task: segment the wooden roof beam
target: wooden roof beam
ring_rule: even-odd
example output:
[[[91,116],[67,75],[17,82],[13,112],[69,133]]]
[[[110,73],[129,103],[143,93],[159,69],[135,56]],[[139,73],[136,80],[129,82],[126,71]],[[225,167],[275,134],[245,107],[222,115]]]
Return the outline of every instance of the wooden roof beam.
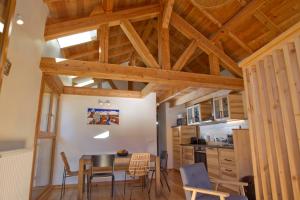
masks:
[[[63,93],[63,88],[64,86],[61,80],[58,76],[59,75],[46,75],[45,73],[44,77],[45,81],[47,84],[51,89],[59,94]]]
[[[90,77],[102,79],[106,79],[131,81],[142,82],[147,82],[170,85],[188,85],[191,87],[203,87],[223,89],[228,89],[243,90],[243,80],[238,78],[219,76],[204,74],[191,73],[181,72],[170,70],[165,70],[153,68],[148,68],[129,66],[125,67],[121,65],[95,62],[84,61],[74,60],[68,60],[57,62],[52,58],[42,58],[41,60],[40,67],[42,71],[48,74],[55,75],[72,75],[77,76]]]
[[[158,64],[141,38],[134,28],[132,24],[127,20],[122,20],[120,25],[122,29],[127,36],[130,41],[137,52],[141,57],[146,65],[150,67],[159,68],[160,68],[159,64]]]
[[[118,89],[116,85],[113,81],[113,80],[108,79],[107,81],[113,90],[114,89]]]
[[[142,39],[145,43],[146,45],[148,38],[149,38],[154,26],[154,20],[152,19],[153,20],[149,20],[145,27],[141,37]],[[135,50],[132,54],[131,56],[130,54],[130,61],[133,57],[135,60],[136,56],[136,52]],[[133,66],[135,65],[134,63]]]
[[[154,4],[150,5],[118,11],[110,13],[105,13],[76,19],[72,19],[46,25],[45,32],[45,40],[49,40],[54,39],[65,36],[78,33],[97,29],[100,25],[104,24],[108,24],[111,26],[119,25],[121,20],[129,20],[136,21],[148,19],[156,17],[160,12],[160,4]]]
[[[244,42],[240,39],[229,29],[228,29],[225,31],[226,28],[223,28],[223,27],[222,23],[218,20],[211,14],[203,8],[198,5],[195,1],[196,0],[191,0],[191,1],[196,8],[212,22],[216,25],[221,29],[224,30],[224,34],[225,33],[238,44],[246,51],[249,53],[253,53],[253,50]],[[216,36],[212,39],[214,40],[219,37]]]
[[[183,53],[181,55],[176,62],[173,67],[172,70],[181,71],[184,67],[186,63],[187,63],[189,59],[193,54],[197,48],[198,44],[197,45],[197,41],[193,40]]]
[[[158,36],[157,34],[158,40],[158,59],[160,66],[161,64],[162,69],[167,69],[167,70],[171,69],[171,61],[170,56],[171,58],[170,51],[170,44],[169,29],[168,27],[166,28],[163,27],[163,18],[159,17],[158,20],[157,26],[157,30]]]
[[[73,87],[65,86],[63,89],[63,93],[65,94],[72,95],[76,95],[95,96],[102,96],[115,97],[134,98],[142,98],[141,92],[139,91],[118,90],[114,89],[107,89],[95,88],[77,87]]]
[[[242,77],[242,72],[241,68],[239,68],[236,62],[227,55],[211,41],[208,39],[190,24],[183,19],[182,17],[177,14],[173,12],[171,19],[171,24],[179,31],[189,39],[193,39],[197,41],[198,47],[208,54],[212,53],[218,57],[225,66],[224,67],[234,74],[240,77]]]
[[[180,86],[178,87],[172,88],[170,89],[162,95],[158,97],[158,104],[160,104],[164,102],[168,101],[174,98],[180,94],[182,94],[180,93],[186,89],[188,88],[185,86]]]
[[[254,17],[261,23],[265,26],[271,31],[276,32],[274,33],[279,34],[283,32],[279,26],[278,26],[264,14],[261,10],[257,10],[254,14]]]
[[[164,4],[164,8],[162,16],[162,28],[166,28],[166,30],[169,26],[169,24],[173,8],[174,2],[174,0],[165,0]]]
[[[224,30],[231,30],[237,26],[239,24],[244,21],[244,19],[254,14],[260,6],[261,7],[267,0],[252,0],[246,5],[235,15],[229,20],[224,24],[222,26],[215,34],[210,37],[211,40],[215,40],[213,39],[216,38],[220,35],[223,34]]]

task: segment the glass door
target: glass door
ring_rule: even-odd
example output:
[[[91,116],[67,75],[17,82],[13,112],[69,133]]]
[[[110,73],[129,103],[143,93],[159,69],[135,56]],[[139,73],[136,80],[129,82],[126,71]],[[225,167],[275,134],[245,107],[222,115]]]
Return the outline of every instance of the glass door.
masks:
[[[50,88],[46,83],[42,83],[42,92],[40,95],[40,99],[38,119],[37,123],[38,123],[39,130],[37,130],[37,134],[35,139],[34,162],[34,170],[32,179],[31,198],[33,200],[39,199],[42,194],[49,189],[52,183],[53,163],[54,159],[55,143],[56,135],[57,127],[56,129],[59,100],[59,95],[54,92]]]
[[[221,109],[220,100],[221,99],[217,98],[213,100],[214,112],[214,116],[215,120],[217,120],[221,119],[222,115],[221,117]]]
[[[229,109],[228,102],[228,97],[226,96],[227,97],[223,97],[222,100],[222,118],[229,118],[229,111],[228,107]]]

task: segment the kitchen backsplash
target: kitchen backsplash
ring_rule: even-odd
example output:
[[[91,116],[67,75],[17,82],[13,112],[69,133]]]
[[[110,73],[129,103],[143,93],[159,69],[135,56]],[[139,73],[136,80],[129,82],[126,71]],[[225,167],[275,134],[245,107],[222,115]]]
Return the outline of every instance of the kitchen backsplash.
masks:
[[[200,138],[208,139],[207,138],[207,136],[210,136],[211,140],[215,138],[222,138],[226,139],[228,134],[232,134],[232,129],[244,128],[242,129],[248,128],[248,121],[246,120],[240,120],[238,121],[230,121],[225,123],[215,124],[214,124],[199,126],[200,130]]]

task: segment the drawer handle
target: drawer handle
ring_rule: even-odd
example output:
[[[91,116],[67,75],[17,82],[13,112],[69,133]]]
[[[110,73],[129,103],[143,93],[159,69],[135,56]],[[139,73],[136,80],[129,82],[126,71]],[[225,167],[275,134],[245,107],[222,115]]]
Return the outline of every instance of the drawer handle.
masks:
[[[230,172],[231,172],[233,171],[229,169],[225,169],[225,171]]]
[[[232,162],[232,160],[228,159],[224,159],[225,161]]]

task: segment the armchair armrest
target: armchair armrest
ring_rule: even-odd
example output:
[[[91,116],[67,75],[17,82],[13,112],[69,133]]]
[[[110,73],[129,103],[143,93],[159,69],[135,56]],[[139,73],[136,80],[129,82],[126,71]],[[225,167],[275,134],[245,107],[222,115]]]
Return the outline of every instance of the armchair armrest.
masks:
[[[219,184],[226,184],[240,186],[248,186],[248,183],[235,181],[231,181],[218,179],[211,179],[211,182]]]
[[[211,182],[216,184],[216,185],[215,189],[217,190],[219,185],[221,184],[234,185],[239,187],[240,193],[241,195],[245,196],[245,191],[244,187],[249,185],[247,184],[249,183],[234,181],[223,180],[217,179],[211,179]]]
[[[198,193],[212,195],[221,197],[220,198],[220,200],[225,200],[225,198],[231,196],[227,193],[221,192],[218,191],[205,189],[192,187],[187,186],[183,186],[184,190],[192,192],[192,196],[191,200],[195,200],[196,198],[196,194]]]

